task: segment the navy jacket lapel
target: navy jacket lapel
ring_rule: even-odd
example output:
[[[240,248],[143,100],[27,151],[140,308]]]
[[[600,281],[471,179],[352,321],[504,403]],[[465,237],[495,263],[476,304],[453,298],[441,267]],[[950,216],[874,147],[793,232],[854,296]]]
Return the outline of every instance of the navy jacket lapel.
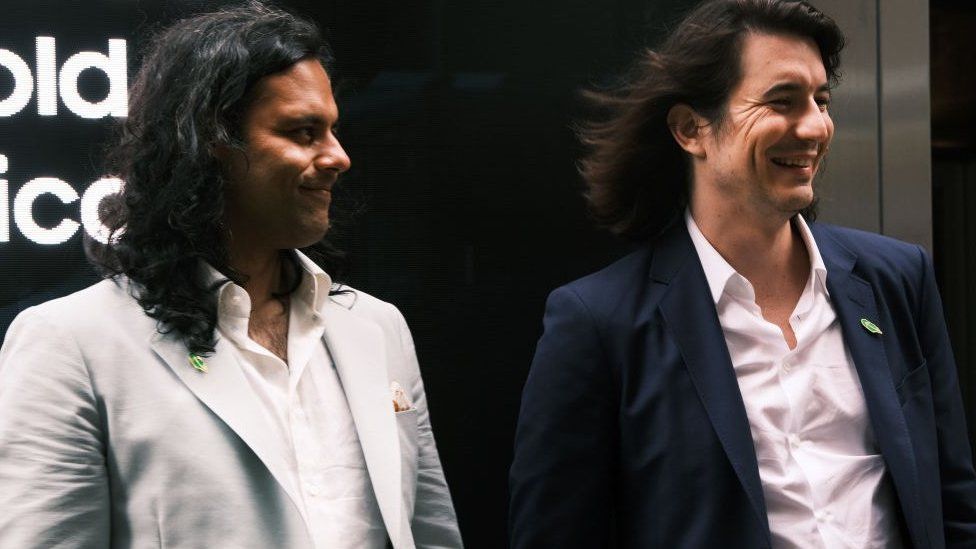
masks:
[[[660,303],[660,309],[671,331],[714,430],[761,523],[768,527],[767,515],[749,423],[726,343],[701,265],[683,222],[679,222],[662,237],[655,249],[651,270],[652,283],[665,286]]]
[[[896,337],[893,327],[887,325],[888,316],[879,314],[874,290],[870,284],[854,272],[857,256],[838,242],[824,227],[812,223],[811,228],[827,269],[827,287],[848,348],[856,368],[863,391],[874,434],[896,490],[914,545],[918,547],[926,546],[918,494],[917,468],[908,429],[895,389],[884,344],[884,337]],[[862,325],[861,319],[865,319],[877,325],[883,334],[872,333]]]

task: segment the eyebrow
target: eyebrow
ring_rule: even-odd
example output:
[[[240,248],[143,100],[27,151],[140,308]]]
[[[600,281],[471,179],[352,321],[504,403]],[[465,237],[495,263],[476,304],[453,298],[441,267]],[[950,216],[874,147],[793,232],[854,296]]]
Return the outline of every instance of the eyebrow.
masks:
[[[326,125],[326,119],[320,115],[314,114],[308,114],[310,115],[286,116],[285,122],[292,125],[310,124],[319,125]],[[332,122],[332,125],[338,125],[338,118]]]
[[[767,97],[782,93],[793,93],[804,90],[806,87],[794,82],[782,82],[784,83],[777,84],[768,89],[762,96]],[[816,93],[830,93],[831,91],[830,84],[826,83],[817,88]]]

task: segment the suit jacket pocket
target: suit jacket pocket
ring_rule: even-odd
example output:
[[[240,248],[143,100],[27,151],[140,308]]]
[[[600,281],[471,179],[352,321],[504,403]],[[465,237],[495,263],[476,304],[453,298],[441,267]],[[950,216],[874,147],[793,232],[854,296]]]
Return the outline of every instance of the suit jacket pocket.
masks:
[[[904,408],[907,403],[917,396],[923,394],[928,394],[930,391],[929,384],[930,386],[927,364],[924,360],[920,365],[906,374],[896,387],[896,391],[901,405]]]
[[[408,516],[412,517],[414,508],[418,467],[418,412],[416,408],[396,413],[399,435],[401,463],[401,482],[403,503]]]

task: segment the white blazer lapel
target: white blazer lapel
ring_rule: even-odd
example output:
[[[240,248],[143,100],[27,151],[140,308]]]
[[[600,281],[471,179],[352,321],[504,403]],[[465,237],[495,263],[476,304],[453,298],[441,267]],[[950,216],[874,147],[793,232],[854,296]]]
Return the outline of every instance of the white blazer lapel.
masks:
[[[323,313],[325,328],[324,338],[334,361],[360,440],[370,478],[387,531],[394,548],[413,547],[401,538],[401,472],[399,439],[386,365],[386,343],[382,330],[378,325],[351,312],[330,299]]]
[[[273,435],[273,428],[261,411],[259,402],[227,343],[219,339],[213,356],[205,358],[207,373],[196,370],[189,362],[189,355],[184,345],[172,339],[158,333],[153,336],[151,345],[154,350],[198,398],[234,431],[255,453],[290,497],[298,511],[307,522],[301,496],[296,491],[297,481],[286,464],[281,444]]]

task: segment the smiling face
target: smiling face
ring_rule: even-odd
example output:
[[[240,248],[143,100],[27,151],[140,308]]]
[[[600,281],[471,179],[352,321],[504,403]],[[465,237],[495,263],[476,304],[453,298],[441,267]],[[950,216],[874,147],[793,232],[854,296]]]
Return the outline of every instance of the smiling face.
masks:
[[[812,40],[791,35],[750,33],[743,38],[741,60],[741,80],[730,94],[724,119],[705,128],[700,143],[701,149],[694,162],[694,192],[711,194],[710,204],[724,204],[723,209],[747,215],[755,219],[787,218],[811,204],[814,197],[813,182],[833,135],[834,127],[827,110],[830,94],[827,76],[818,48]]]
[[[255,85],[251,102],[242,122],[242,134],[245,145],[243,152],[226,147],[215,151],[228,177],[225,210],[225,224],[230,231],[232,248],[245,247],[256,250],[275,250],[305,247],[319,241],[328,230],[332,189],[340,174],[350,168],[350,161],[333,132],[338,120],[338,110],[334,100],[330,81],[321,64],[316,59],[307,59],[294,64],[286,70],[263,78]]]

